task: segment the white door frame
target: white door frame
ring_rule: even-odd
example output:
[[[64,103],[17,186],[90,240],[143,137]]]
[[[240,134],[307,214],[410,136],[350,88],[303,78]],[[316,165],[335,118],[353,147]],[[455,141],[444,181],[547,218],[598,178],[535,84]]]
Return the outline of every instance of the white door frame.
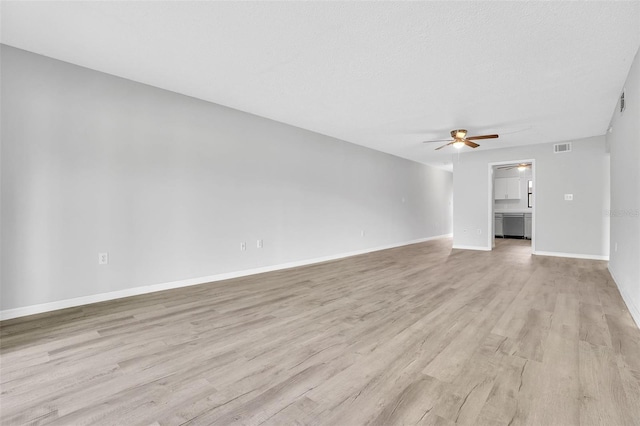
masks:
[[[494,228],[494,211],[493,176],[492,172],[494,166],[506,165],[511,164],[528,163],[532,163],[532,180],[533,188],[532,201],[533,205],[532,210],[532,222],[531,245],[532,253],[535,253],[536,229],[536,208],[537,204],[536,199],[537,189],[536,174],[535,159],[519,159],[517,160],[513,160],[488,163],[488,229],[488,233],[487,247],[490,252],[493,248],[493,244],[495,236]]]

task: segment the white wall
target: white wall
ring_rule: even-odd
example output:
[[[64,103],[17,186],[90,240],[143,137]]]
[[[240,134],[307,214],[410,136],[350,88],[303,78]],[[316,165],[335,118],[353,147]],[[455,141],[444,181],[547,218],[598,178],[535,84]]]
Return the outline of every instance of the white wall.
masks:
[[[572,141],[573,150],[567,153],[553,154],[553,143],[463,153],[454,165],[454,246],[481,249],[490,249],[488,234],[489,188],[489,163],[516,160],[535,159],[534,207],[536,228],[534,234],[536,252],[599,258],[606,258],[608,254],[608,218],[605,211],[609,208],[608,191],[609,182],[608,171],[609,156],[605,152],[605,136]],[[564,201],[565,193],[573,193],[574,201]]]
[[[611,166],[611,250],[609,268],[636,322],[640,326],[640,156],[640,53],[637,53],[625,85],[626,110],[621,114],[617,107],[612,118],[613,132],[607,135],[607,141],[610,147]]]
[[[451,201],[452,179],[450,173],[263,118],[11,48],[2,45],[2,154],[1,158],[2,232],[1,310],[5,310],[127,289],[280,264],[391,245],[451,232]],[[110,265],[100,267],[97,263],[98,252],[110,252]],[[256,249],[256,239],[264,239],[264,248]],[[241,253],[239,245],[246,240],[248,249]]]

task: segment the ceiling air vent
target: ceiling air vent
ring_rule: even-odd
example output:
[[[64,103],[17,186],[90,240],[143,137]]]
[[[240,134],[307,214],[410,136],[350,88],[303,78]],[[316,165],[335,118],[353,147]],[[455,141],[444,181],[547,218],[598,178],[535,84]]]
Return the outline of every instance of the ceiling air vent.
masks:
[[[620,113],[623,113],[626,107],[625,100],[625,96],[624,91],[623,91],[620,97]]]
[[[566,143],[554,144],[554,153],[570,152],[571,150],[571,143],[570,142]]]

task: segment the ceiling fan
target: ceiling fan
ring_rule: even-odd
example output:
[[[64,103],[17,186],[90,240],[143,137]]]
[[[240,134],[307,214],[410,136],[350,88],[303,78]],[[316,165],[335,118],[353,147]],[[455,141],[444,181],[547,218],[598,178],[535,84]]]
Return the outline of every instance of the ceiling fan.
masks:
[[[434,150],[438,150],[450,145],[452,145],[456,148],[460,148],[465,145],[472,148],[476,148],[481,145],[471,141],[476,140],[489,139],[498,138],[499,134],[495,134],[467,137],[467,130],[463,129],[459,129],[457,130],[452,130],[450,133],[453,139],[448,143],[437,148]],[[439,142],[448,141],[448,139],[440,140],[424,141],[424,143]]]
[[[503,169],[508,170],[516,168],[521,171],[531,167],[531,163],[521,163],[519,164],[507,165],[499,167],[496,168],[499,169]]]

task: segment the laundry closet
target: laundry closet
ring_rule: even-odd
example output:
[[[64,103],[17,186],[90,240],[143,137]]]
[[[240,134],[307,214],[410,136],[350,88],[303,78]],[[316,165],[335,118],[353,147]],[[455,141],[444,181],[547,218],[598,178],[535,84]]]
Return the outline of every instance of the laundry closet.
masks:
[[[496,237],[509,238],[531,239],[532,232],[533,186],[532,168],[531,163],[520,163],[506,165],[494,166],[493,180],[494,218],[494,233]]]

